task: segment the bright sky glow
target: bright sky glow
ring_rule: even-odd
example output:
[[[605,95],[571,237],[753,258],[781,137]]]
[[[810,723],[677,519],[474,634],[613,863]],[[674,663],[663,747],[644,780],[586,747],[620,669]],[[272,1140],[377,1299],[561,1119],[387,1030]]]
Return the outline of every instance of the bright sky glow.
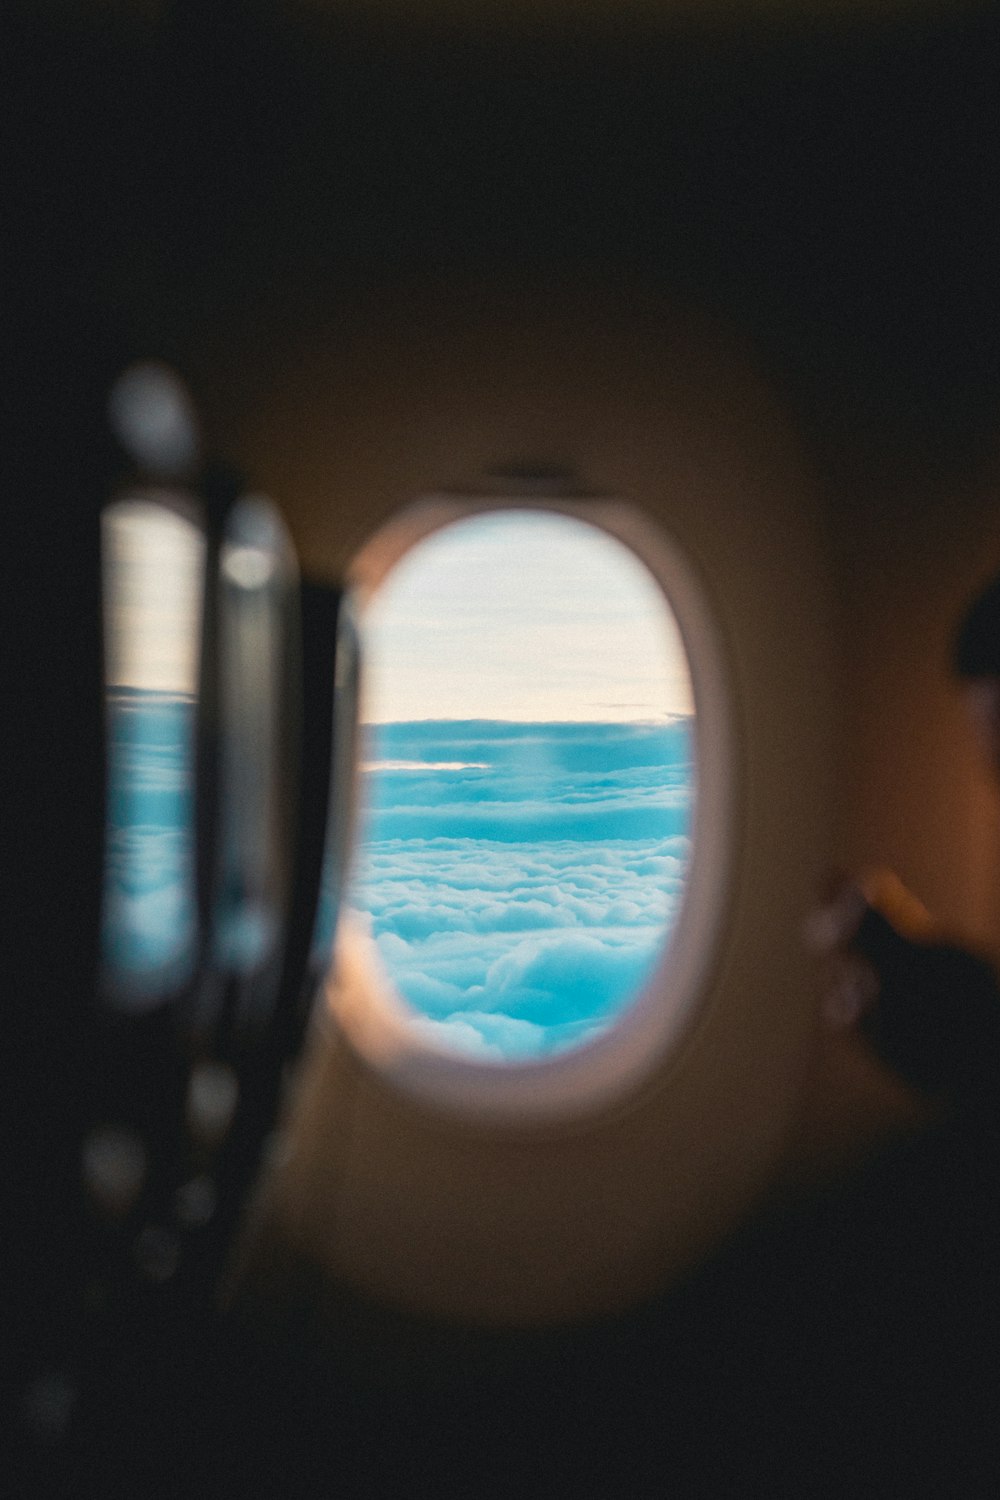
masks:
[[[364,654],[362,720],[372,723],[414,720],[484,719],[518,721],[630,722],[659,719],[692,712],[690,676],[675,620],[652,576],[628,548],[593,526],[565,517],[526,510],[478,516],[452,524],[411,549],[389,574],[361,619]]]
[[[149,500],[121,500],[106,510],[103,525],[106,639],[106,679],[108,686],[128,686],[170,693],[194,694],[196,669],[201,614],[200,605],[204,544],[201,533],[193,523]]]

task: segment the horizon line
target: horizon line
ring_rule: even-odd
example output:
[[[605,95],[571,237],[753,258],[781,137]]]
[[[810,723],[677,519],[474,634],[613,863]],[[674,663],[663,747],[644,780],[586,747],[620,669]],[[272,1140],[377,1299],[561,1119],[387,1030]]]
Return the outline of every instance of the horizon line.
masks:
[[[417,718],[358,720],[358,727],[364,729],[403,725],[447,724],[454,725],[481,724],[495,724],[533,726],[570,726],[597,725],[608,726],[661,725],[696,718],[694,709],[665,711],[657,716],[643,715],[627,719],[589,718],[515,718],[499,716],[446,717],[436,716]],[[158,697],[194,703],[198,700],[199,693],[181,689],[151,687],[125,682],[105,683],[105,692],[153,695]]]
[[[656,725],[695,718],[695,711],[669,711],[659,716],[642,716],[630,719],[591,718],[581,719],[478,717],[454,718],[435,717],[395,719],[359,720],[359,728],[375,728],[391,725],[414,724],[503,724],[531,726],[536,725],[615,725],[624,726],[640,724]]]

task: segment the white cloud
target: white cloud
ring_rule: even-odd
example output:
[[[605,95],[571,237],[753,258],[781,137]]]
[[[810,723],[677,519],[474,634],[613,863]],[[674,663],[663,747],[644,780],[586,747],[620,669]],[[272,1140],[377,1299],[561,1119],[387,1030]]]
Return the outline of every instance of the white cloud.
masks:
[[[367,912],[383,964],[404,1000],[422,1016],[420,1032],[442,1044],[482,1054],[503,1047],[506,1057],[536,1055],[579,1040],[600,1026],[638,991],[667,939],[682,894],[687,842],[685,838],[606,841],[561,840],[535,844],[463,839],[391,840],[366,847],[353,886],[352,904]]]
[[[367,774],[390,771],[401,772],[421,772],[483,770],[491,769],[488,762],[449,761],[425,761],[400,759],[396,760],[387,759],[362,762],[359,768],[362,773]]]

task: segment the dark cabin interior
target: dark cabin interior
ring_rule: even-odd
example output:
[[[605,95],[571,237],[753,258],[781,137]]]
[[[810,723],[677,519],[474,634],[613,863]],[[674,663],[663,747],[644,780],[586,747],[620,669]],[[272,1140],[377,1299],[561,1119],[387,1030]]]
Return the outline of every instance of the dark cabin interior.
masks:
[[[1,21],[9,123],[4,171],[8,356],[13,366],[9,655],[18,689],[8,798],[18,876],[9,920],[11,1063],[15,1349],[31,1351],[38,1327],[58,1344],[59,1284],[72,1257],[80,1079],[103,1064],[88,1017],[97,966],[103,810],[99,517],[111,467],[102,415],[109,382],[128,360],[154,353],[182,370],[219,459],[284,368],[309,359],[318,328],[351,328],[420,287],[470,306],[487,282],[518,298],[557,284],[671,298],[745,345],[788,416],[825,508],[832,556],[839,560],[845,778],[873,744],[851,736],[881,616],[856,604],[884,586],[887,612],[907,590],[882,551],[902,535],[925,569],[948,547],[948,516],[968,527],[997,476],[1000,18],[990,5],[548,6],[525,8],[152,2],[12,7]],[[939,1318],[945,1271],[927,1267],[884,1305],[895,1245],[877,1270],[854,1261],[839,1310],[829,1267],[852,1260],[851,1223],[879,1224],[879,1164],[856,1167],[842,1198],[842,1164],[910,1107],[889,1094],[863,1096],[856,1119],[830,1126],[820,1097],[802,1135],[771,1209],[738,1227],[710,1261],[630,1310],[565,1328],[487,1328],[377,1302],[304,1262],[259,1259],[256,1284],[221,1315],[192,1291],[141,1309],[90,1366],[113,1371],[70,1442],[12,1447],[17,1493],[197,1493],[690,1495],[995,1493],[994,1383],[979,1372],[997,1325],[996,1277],[959,1255],[960,1315]],[[996,564],[1000,527],[995,500],[977,551],[983,575]],[[841,845],[884,815],[874,799],[845,815]]]

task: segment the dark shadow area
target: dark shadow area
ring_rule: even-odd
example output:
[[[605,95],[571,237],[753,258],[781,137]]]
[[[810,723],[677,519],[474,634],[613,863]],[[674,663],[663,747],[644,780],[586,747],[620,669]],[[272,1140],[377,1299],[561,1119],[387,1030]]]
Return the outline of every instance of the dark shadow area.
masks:
[[[280,319],[316,323],[363,287],[491,273],[536,278],[580,270],[617,284],[644,283],[695,303],[746,335],[807,425],[852,442],[895,434],[933,451],[963,446],[995,407],[998,353],[992,277],[1000,242],[994,117],[998,23],[991,6],[949,18],[775,23],[726,28],[544,27],[493,34],[386,23],[378,28],[319,16],[297,25],[277,7],[172,5],[158,23],[83,21],[5,27],[5,52],[16,62],[9,104],[23,149],[5,179],[9,218],[30,249],[24,268],[43,302],[54,283],[120,319],[138,342],[205,366],[204,351]]]

